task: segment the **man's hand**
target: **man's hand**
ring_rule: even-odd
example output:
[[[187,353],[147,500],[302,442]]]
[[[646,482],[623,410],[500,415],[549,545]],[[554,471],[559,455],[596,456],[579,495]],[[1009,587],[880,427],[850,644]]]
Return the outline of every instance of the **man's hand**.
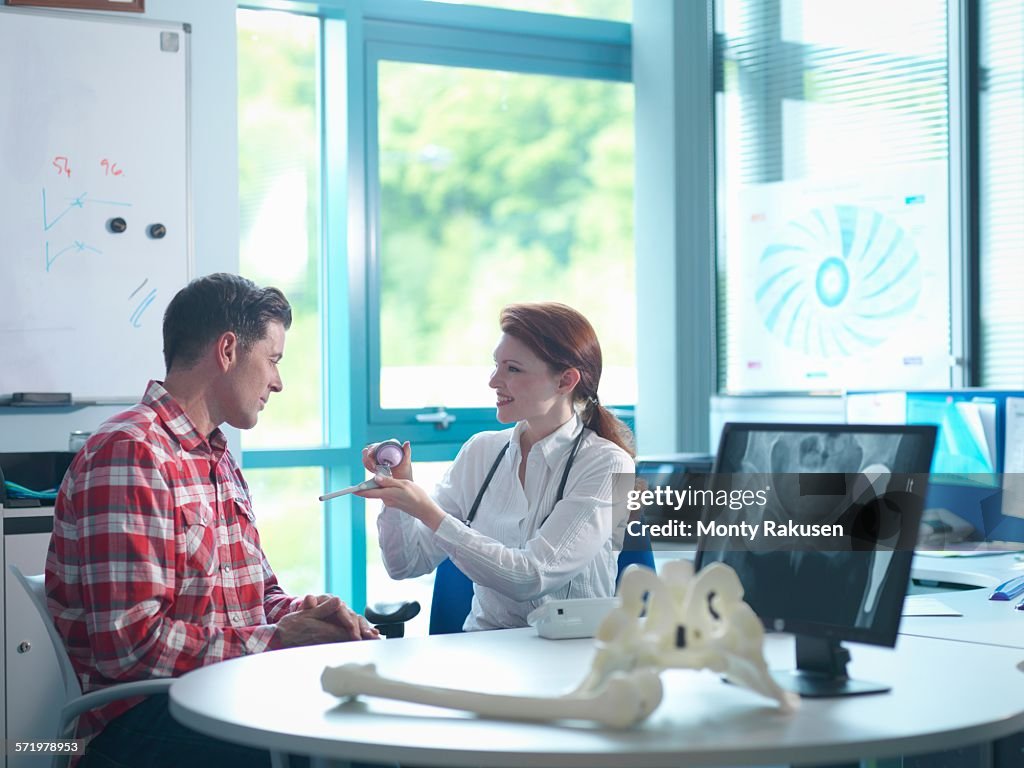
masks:
[[[320,596],[327,599],[318,602],[319,598],[308,594],[303,600],[303,608],[286,615],[279,620],[275,634],[276,645],[283,648],[373,638],[378,636],[377,631],[368,625],[364,618],[355,614],[335,596]]]
[[[365,639],[379,639],[380,635],[377,629],[371,626],[363,616],[354,612],[340,599],[328,594],[316,595],[307,594],[303,599],[302,606],[303,610],[315,608],[331,601],[338,606],[337,610],[326,617],[327,621],[334,623],[348,631],[350,635],[348,639],[354,640]]]

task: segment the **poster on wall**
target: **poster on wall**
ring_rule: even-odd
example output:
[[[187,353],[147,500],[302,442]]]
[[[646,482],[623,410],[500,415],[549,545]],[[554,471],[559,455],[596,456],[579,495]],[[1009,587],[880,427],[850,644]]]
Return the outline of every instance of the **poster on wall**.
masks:
[[[726,387],[729,392],[840,392],[848,389],[945,387],[951,384],[949,213],[946,163],[939,162],[902,169],[888,177],[878,174],[853,182],[782,182],[747,186],[738,199],[742,212],[726,235],[726,253],[729,359]]]

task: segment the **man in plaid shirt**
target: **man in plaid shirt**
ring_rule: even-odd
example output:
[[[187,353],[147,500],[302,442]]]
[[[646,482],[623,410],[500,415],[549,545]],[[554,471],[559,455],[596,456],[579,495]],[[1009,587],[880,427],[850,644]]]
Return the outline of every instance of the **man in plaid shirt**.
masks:
[[[218,425],[225,423],[244,430],[253,427],[271,394],[283,389],[279,369],[292,310],[282,293],[234,275],[216,274],[194,280],[174,297],[166,310],[163,327],[166,381],[150,381],[141,403],[105,422],[75,458],[59,491],[45,577],[50,609],[85,692],[132,680],[177,676],[201,666],[237,656],[293,646],[375,638],[378,633],[334,596],[291,597],[282,590],[261,548],[247,485]],[[78,736],[91,739],[80,766],[198,766],[270,765],[267,753],[222,742],[184,728],[169,716],[165,695],[114,702],[83,716]]]

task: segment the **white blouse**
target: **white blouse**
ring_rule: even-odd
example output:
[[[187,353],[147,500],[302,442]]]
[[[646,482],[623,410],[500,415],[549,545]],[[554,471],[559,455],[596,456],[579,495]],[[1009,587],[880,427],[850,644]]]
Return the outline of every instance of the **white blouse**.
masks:
[[[627,519],[625,504],[612,504],[612,491],[616,473],[628,475],[626,488],[632,488],[635,468],[632,458],[616,445],[587,429],[572,466],[560,503],[554,504],[572,443],[584,425],[578,415],[531,447],[527,462],[525,490],[518,479],[522,422],[512,429],[476,434],[465,444],[434,492],[434,500],[448,514],[435,532],[400,509],[385,507],[378,518],[379,537],[384,565],[392,578],[403,579],[429,573],[447,557],[475,583],[472,609],[464,625],[465,630],[523,627],[530,611],[551,599],[613,596],[618,560]],[[511,443],[490,483],[470,527],[464,524],[481,485],[503,446]]]

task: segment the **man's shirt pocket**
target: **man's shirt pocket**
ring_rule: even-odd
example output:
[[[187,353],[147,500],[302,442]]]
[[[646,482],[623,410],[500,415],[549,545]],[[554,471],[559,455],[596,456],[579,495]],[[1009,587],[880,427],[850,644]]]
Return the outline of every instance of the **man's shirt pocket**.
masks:
[[[216,532],[212,512],[209,508],[201,503],[189,503],[181,506],[184,524],[185,566],[185,579],[201,576],[211,577],[215,572],[218,566]]]

